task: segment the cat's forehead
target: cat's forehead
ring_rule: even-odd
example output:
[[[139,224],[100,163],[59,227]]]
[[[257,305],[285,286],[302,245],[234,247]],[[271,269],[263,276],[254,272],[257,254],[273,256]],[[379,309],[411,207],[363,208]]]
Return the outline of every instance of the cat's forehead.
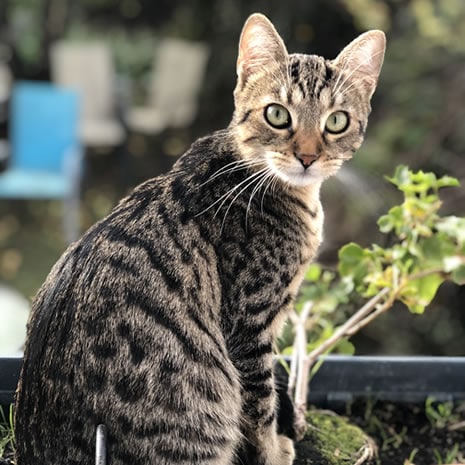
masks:
[[[310,75],[320,76],[329,79],[333,71],[329,61],[318,55],[294,53],[289,55],[289,70],[293,78],[297,80],[300,77],[306,78]]]
[[[293,54],[289,56],[288,71],[292,85],[297,86],[302,94],[303,99],[319,99],[324,88],[328,86],[334,75],[334,69],[330,61],[317,55]]]
[[[276,79],[280,74],[276,75],[274,80],[264,80],[264,88],[268,87],[270,92],[264,99],[262,103],[267,104],[269,99],[276,100],[292,111],[293,109],[296,120],[300,120],[306,124],[311,120],[317,123],[320,113],[324,112],[331,104],[331,82],[334,76],[334,69],[331,62],[318,55],[294,54],[290,54],[286,63],[287,69],[285,73],[281,74],[281,78]]]

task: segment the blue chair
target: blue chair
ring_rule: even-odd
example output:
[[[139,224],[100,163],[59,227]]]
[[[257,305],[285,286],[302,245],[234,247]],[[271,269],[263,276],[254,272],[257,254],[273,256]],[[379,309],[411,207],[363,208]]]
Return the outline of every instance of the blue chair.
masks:
[[[0,198],[33,199],[61,199],[64,203],[64,226],[66,239],[72,241],[79,236],[79,196],[83,159],[81,146],[78,136],[79,98],[75,91],[60,88],[48,83],[20,82],[13,87],[10,115],[10,132],[11,148],[8,168],[4,173],[0,173]]]

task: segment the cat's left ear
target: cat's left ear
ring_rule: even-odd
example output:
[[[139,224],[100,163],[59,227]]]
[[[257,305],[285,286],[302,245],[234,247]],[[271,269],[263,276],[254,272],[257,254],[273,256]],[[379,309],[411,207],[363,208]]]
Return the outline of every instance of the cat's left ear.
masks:
[[[288,56],[286,48],[281,38],[271,22],[262,14],[257,13],[250,16],[245,23],[241,35],[239,45],[239,52],[237,62],[237,73],[239,81],[243,83],[255,72],[261,69],[271,62],[284,63]]]
[[[346,76],[350,76],[350,82],[358,80],[366,90],[369,98],[373,95],[377,85],[378,79],[383,62],[386,44],[386,40],[384,32],[377,30],[372,30],[362,34],[343,49],[334,61],[337,66],[342,70]]]

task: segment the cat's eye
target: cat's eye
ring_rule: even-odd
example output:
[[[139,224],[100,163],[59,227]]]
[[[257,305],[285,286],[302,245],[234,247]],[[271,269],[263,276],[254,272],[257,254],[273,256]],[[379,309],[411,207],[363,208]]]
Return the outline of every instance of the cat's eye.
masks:
[[[265,118],[268,123],[273,127],[277,129],[283,129],[288,128],[291,124],[291,119],[289,111],[283,106],[279,104],[269,104],[265,109]]]
[[[347,113],[343,111],[336,111],[329,115],[326,121],[325,126],[326,131],[332,134],[339,134],[343,132],[348,128],[349,124],[349,117]]]

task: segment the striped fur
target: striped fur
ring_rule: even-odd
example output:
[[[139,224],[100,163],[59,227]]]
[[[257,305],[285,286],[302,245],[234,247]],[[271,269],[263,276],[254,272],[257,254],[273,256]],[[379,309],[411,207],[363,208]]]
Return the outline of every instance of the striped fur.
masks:
[[[196,141],[169,173],[143,183],[65,252],[34,299],[16,405],[17,465],[93,464],[96,425],[107,425],[109,465],[232,465],[241,450],[253,451],[252,463],[263,465],[289,465],[293,459],[292,439],[277,432],[277,402],[272,370],[272,348],[288,308],[292,305],[305,269],[320,244],[323,214],[319,200],[319,186],[326,175],[310,174],[311,182],[293,184],[274,173],[292,162],[294,171],[299,166],[294,156],[286,161],[285,143],[295,149],[304,137],[298,125],[290,131],[270,131],[263,121],[263,98],[284,101],[307,127],[319,114],[322,100],[331,98],[331,88],[338,76],[337,65],[314,56],[286,55],[282,63],[269,64],[270,76],[247,67],[247,82],[237,82],[235,115],[229,128]],[[360,145],[362,134],[357,131],[338,141],[329,158]],[[261,156],[271,147],[282,153],[282,168]],[[262,15],[254,15],[248,24],[258,21],[271,38],[276,31]],[[358,116],[364,129],[365,114]],[[359,103],[367,112],[369,102]]]

